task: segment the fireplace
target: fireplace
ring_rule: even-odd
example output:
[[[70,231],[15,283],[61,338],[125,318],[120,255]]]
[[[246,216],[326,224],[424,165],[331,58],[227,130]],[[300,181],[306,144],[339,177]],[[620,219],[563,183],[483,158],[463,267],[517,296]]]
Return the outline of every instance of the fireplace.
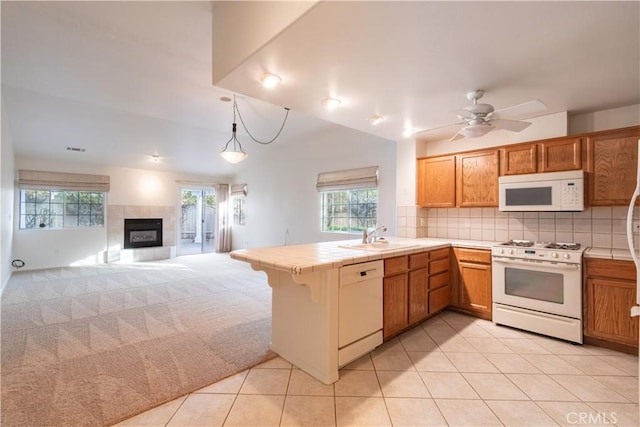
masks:
[[[125,219],[124,228],[124,249],[147,247],[163,246],[162,229],[162,218],[142,218],[140,219]]]

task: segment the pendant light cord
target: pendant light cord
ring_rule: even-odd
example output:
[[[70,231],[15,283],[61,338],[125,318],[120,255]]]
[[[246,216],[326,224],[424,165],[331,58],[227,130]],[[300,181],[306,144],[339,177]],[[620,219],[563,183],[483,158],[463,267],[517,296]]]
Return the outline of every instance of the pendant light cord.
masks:
[[[271,140],[267,141],[262,141],[257,139],[250,133],[245,124],[242,117],[237,104],[235,94],[234,97],[234,123],[235,121],[235,116],[236,112],[244,129],[247,133],[250,138],[255,142],[263,145],[267,145],[273,142],[278,138],[282,131],[284,127],[287,120],[290,109],[284,106],[286,113],[284,119],[280,128],[275,136]]]

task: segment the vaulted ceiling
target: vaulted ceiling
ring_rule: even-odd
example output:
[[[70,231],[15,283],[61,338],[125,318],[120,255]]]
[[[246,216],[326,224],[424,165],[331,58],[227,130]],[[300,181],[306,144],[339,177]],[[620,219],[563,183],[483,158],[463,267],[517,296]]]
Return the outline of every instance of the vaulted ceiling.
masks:
[[[498,109],[540,98],[548,107],[546,114],[562,111],[580,113],[640,103],[640,2],[308,2],[295,20],[261,14],[263,20],[282,23],[282,31],[265,32],[263,26],[251,26],[253,2],[1,2],[2,100],[17,155],[213,175],[230,175],[243,166],[226,164],[217,154],[231,134],[232,106],[219,98],[237,94],[239,106],[252,134],[271,136],[279,126],[284,106],[292,108],[289,120],[277,144],[297,143],[303,135],[339,124],[397,142],[406,126],[421,130],[456,122],[455,110],[470,104],[464,95],[472,89],[485,89],[484,100]],[[284,81],[276,90],[267,91],[256,82],[263,72],[278,73]],[[212,60],[212,25],[223,21],[225,31],[214,39],[222,43]],[[319,102],[329,95],[343,100],[339,108],[328,113]],[[256,49],[246,50],[246,33],[254,28]],[[386,119],[375,128],[366,119],[377,113]],[[223,65],[217,76],[212,77],[212,64]],[[68,151],[66,147],[85,148],[83,153]],[[152,154],[160,155],[160,163],[151,162]]]

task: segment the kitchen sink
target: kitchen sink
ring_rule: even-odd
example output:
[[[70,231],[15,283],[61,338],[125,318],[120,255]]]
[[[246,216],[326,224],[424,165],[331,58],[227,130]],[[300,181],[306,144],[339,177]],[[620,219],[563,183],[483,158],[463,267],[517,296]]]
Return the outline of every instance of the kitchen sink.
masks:
[[[339,245],[341,248],[358,250],[378,252],[382,252],[412,248],[420,246],[417,244],[397,242],[381,241],[377,241],[370,243],[358,243],[351,244]]]

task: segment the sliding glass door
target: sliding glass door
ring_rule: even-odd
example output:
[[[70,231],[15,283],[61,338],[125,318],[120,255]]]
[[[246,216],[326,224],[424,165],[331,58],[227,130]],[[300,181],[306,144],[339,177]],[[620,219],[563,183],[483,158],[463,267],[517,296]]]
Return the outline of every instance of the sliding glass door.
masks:
[[[186,255],[213,252],[215,248],[216,212],[217,203],[215,189],[183,188],[181,191],[181,206],[179,232],[178,247],[178,255]]]

